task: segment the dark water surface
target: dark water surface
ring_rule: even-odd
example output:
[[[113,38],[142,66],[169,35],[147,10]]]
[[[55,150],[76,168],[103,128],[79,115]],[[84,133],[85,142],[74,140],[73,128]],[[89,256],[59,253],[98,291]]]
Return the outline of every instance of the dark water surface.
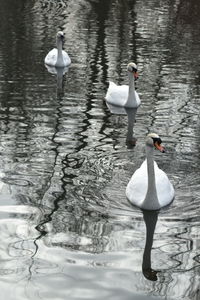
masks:
[[[200,108],[200,49],[200,0],[149,0],[90,0],[64,1],[30,0],[1,0],[0,21],[0,225],[0,293],[1,299],[13,300],[42,299],[64,300],[93,299],[173,299],[199,299],[200,295],[200,134],[199,112]],[[132,174],[144,159],[144,137],[150,130],[159,133],[167,150],[166,154],[156,153],[156,159],[160,167],[167,173],[175,188],[176,196],[171,206],[157,213],[144,213],[129,204],[125,196],[125,188]],[[140,77],[136,86],[142,102],[137,112],[133,135],[137,140],[136,147],[131,147],[127,141],[132,131],[132,116],[112,114],[106,106],[104,99],[109,79],[119,84],[127,83],[126,65],[130,61],[136,61]],[[66,35],[65,47],[73,62],[63,79],[48,72],[43,63],[44,57],[55,44],[55,34],[58,29],[62,29]]]

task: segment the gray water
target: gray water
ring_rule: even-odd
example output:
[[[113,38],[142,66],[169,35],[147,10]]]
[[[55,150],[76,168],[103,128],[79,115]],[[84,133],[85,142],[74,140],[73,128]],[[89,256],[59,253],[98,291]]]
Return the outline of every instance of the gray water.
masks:
[[[200,279],[200,205],[200,124],[199,120],[200,102],[199,82],[200,48],[200,0],[149,0],[87,0],[48,0],[2,0],[0,14],[0,212],[1,243],[0,248],[0,299],[14,300],[41,299],[65,300],[92,299],[188,299],[194,300],[200,297],[199,283]],[[160,167],[167,173],[174,186],[176,195],[173,204],[157,213],[145,213],[130,205],[125,196],[125,188],[131,176],[144,160],[144,140],[147,133],[153,131],[159,134],[166,149],[166,154],[155,152],[155,158]],[[126,67],[129,61],[136,61],[140,77],[136,86],[142,102],[133,123],[131,115],[111,113],[104,100],[109,80],[122,85],[128,81]],[[64,47],[73,62],[64,77],[49,73],[43,62],[46,54],[55,44],[55,33],[60,29],[64,31],[66,39]],[[134,136],[135,146],[128,142],[130,134]]]

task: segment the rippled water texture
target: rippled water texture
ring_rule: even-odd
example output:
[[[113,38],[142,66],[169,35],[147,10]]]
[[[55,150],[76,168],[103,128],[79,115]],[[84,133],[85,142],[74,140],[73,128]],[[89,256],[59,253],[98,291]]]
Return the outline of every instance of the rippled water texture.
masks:
[[[34,0],[36,1],[8,0],[1,1],[0,20],[0,233],[1,238],[0,253],[0,299],[15,300],[52,299],[56,300],[101,299],[129,300],[138,299],[199,299],[200,265],[200,175],[200,124],[199,120],[200,102],[199,82],[200,48],[200,0],[149,0],[76,0]],[[166,148],[166,154],[155,152],[155,158],[159,165],[168,175],[175,188],[176,197],[171,206],[159,212],[145,213],[130,205],[125,196],[125,188],[132,174],[145,158],[144,143],[145,135],[151,131],[159,133]],[[135,116],[133,112],[111,112],[104,101],[109,79],[121,85],[128,82],[126,67],[129,61],[136,61],[140,77],[136,86],[142,102]],[[66,38],[64,46],[71,58],[72,65],[64,76],[50,74],[43,62],[46,54],[55,44],[55,34],[58,29],[63,30]],[[133,135],[136,146],[129,142]]]

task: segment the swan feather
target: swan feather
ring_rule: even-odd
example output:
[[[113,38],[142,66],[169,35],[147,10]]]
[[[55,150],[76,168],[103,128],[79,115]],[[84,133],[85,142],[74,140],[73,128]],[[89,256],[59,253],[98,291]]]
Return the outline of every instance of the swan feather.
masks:
[[[52,49],[46,56],[45,59],[45,64],[52,66],[56,66],[58,53],[58,52],[57,48]],[[57,66],[58,67],[65,67],[70,65],[71,64],[71,60],[68,54],[63,50],[62,51],[62,56],[63,62],[62,66]]]
[[[143,205],[147,192],[148,186],[147,160],[146,159],[142,164],[139,169],[138,168],[132,176],[127,186],[126,191],[126,195],[130,202],[135,205],[141,208],[145,208]],[[160,207],[163,207],[167,205],[173,200],[174,196],[174,189],[165,172],[159,168],[156,162],[154,161],[155,180],[156,184],[157,195]]]
[[[133,102],[131,106],[130,104],[127,106],[126,105],[128,98],[129,86],[127,85],[120,85],[122,86],[117,85],[113,82],[110,81],[109,83],[109,87],[107,91],[106,96],[105,98],[108,103],[118,106],[122,106],[133,108],[135,108],[139,106],[141,102],[137,92],[135,90],[136,104]]]

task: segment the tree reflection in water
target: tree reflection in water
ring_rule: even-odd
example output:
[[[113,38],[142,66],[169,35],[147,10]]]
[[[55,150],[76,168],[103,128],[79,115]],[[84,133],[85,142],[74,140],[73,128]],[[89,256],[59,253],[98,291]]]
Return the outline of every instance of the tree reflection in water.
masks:
[[[199,189],[200,185],[199,174],[199,43],[200,29],[199,23],[200,5],[198,0],[184,1],[147,1],[111,0],[14,1],[9,0],[1,2],[0,19],[0,156],[0,169],[3,175],[1,179],[4,187],[1,191],[1,290],[9,300],[10,291],[17,281],[17,298],[22,299],[50,296],[56,298],[66,298],[66,286],[72,300],[87,293],[89,299],[116,297],[123,294],[125,299],[133,299],[132,293],[138,292],[144,295],[171,296],[175,299],[197,299],[199,294]],[[137,210],[130,208],[124,193],[128,179],[144,158],[142,137],[154,129],[159,131],[167,146],[165,160],[158,156],[158,161],[170,176],[176,188],[176,199],[170,209],[159,213],[159,225],[155,248],[156,258],[151,264],[151,251],[156,215],[151,216],[152,223],[147,227],[147,241],[144,253],[143,271],[152,281],[145,279],[141,271],[144,229],[143,221]],[[110,114],[104,100],[105,92],[110,79],[119,84],[127,83],[126,64],[133,59],[141,71],[139,92],[142,104],[136,115],[137,123],[126,115],[117,117]],[[65,46],[72,60],[72,65],[64,77],[51,76],[44,67],[43,60],[58,29],[65,31],[66,40]],[[141,143],[130,143],[129,134],[131,138],[141,137]],[[156,274],[159,263],[163,266],[161,272]],[[150,216],[144,215],[145,224],[149,222]],[[25,284],[28,294],[23,293]],[[86,289],[86,280],[91,285]],[[113,139],[116,143],[113,149]],[[77,282],[80,288],[78,293]]]

